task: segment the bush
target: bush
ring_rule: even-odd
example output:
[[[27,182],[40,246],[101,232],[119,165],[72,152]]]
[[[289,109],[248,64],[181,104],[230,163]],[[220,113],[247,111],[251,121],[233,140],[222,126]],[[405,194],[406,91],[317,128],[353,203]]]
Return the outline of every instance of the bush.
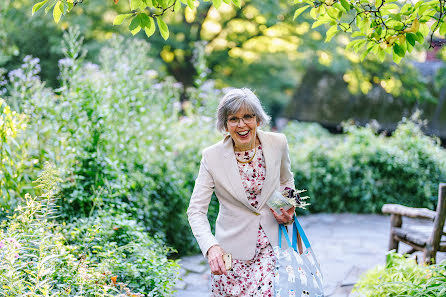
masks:
[[[63,51],[66,57],[59,62],[61,87],[55,90],[45,88],[38,78],[38,66],[35,59],[27,58],[21,68],[21,74],[10,78],[6,99],[11,106],[27,115],[29,119],[27,128],[18,140],[28,143],[24,148],[33,162],[33,167],[41,168],[46,160],[53,162],[61,169],[63,182],[58,202],[62,219],[69,223],[77,218],[94,216],[97,210],[108,205],[122,205],[119,211],[131,214],[152,235],[156,235],[168,245],[178,250],[180,254],[199,251],[186,218],[186,210],[197,172],[202,149],[219,138],[209,117],[205,117],[209,112],[208,105],[215,106],[219,93],[209,81],[196,88],[187,89],[196,106],[185,104],[183,112],[179,103],[182,86],[169,77],[161,78],[159,73],[152,69],[156,63],[148,55],[149,47],[147,43],[133,39],[114,38],[102,49],[100,65],[82,62],[86,52],[82,49],[82,39],[78,31],[71,29],[64,35]],[[33,168],[22,168],[21,174],[26,172],[33,174]]]
[[[387,255],[387,263],[385,267],[381,266],[377,266],[369,271],[363,276],[360,279],[353,289],[353,292],[358,292],[360,296],[371,297],[417,296],[445,296],[446,292],[446,260],[436,265],[424,266],[418,265],[413,259],[409,259],[402,255],[392,252]]]
[[[66,226],[64,232],[72,253],[78,258],[83,257],[87,262],[94,263],[99,267],[111,271],[113,276],[121,283],[125,282],[129,289],[151,296],[171,296],[173,292],[173,287],[178,276],[178,264],[172,260],[168,260],[166,256],[173,251],[164,246],[159,239],[152,239],[139,223],[128,215],[115,210],[110,209],[106,211],[100,211],[97,217],[91,218],[81,218]]]
[[[54,195],[56,183],[60,181],[57,177],[57,173],[53,166],[47,165],[37,181],[42,192],[40,196],[32,197],[28,194],[10,219],[2,222],[0,236],[0,295],[5,296],[71,296],[75,295],[94,296],[117,296],[123,293],[132,293],[126,285],[116,286],[110,276],[111,265],[105,260],[97,265],[84,257],[79,257],[71,251],[72,247],[67,246],[59,225],[54,221],[55,211],[55,199]],[[157,259],[165,259],[165,255],[159,253]],[[134,293],[135,296],[143,296],[138,293]]]
[[[298,188],[307,188],[310,198],[308,202],[313,204],[308,208],[312,212],[380,212],[382,205],[386,203],[397,203],[415,207],[426,207],[434,210],[437,200],[438,184],[446,179],[446,153],[436,138],[427,136],[422,133],[422,124],[415,118],[402,120],[391,137],[376,134],[372,127],[359,127],[351,125],[345,127],[346,134],[338,136],[331,136],[316,124],[304,125],[297,123],[290,123],[285,130],[289,141],[291,162],[295,177],[295,183]]]

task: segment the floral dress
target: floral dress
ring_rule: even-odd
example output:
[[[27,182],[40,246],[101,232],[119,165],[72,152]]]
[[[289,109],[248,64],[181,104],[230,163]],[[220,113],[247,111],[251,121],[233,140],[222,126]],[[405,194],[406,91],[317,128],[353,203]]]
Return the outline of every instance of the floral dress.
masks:
[[[273,289],[275,258],[273,249],[263,229],[259,225],[255,254],[253,259],[249,260],[241,260],[233,259],[232,263],[233,269],[228,271],[228,275],[212,275],[212,290],[213,296],[219,297],[228,296],[263,296],[270,297],[274,296]],[[255,152],[255,158],[249,163],[238,163],[239,170],[243,185],[250,203],[253,207],[257,208],[259,203],[258,198],[260,195],[265,178],[265,162],[261,145],[259,145],[256,152],[254,149],[242,152],[235,152],[237,160],[249,160]]]

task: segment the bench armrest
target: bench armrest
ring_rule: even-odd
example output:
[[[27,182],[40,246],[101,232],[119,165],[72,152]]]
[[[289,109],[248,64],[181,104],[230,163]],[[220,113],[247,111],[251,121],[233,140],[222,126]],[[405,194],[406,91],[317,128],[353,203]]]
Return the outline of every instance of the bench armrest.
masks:
[[[433,221],[434,221],[436,216],[436,212],[433,211],[425,208],[417,208],[407,207],[402,205],[396,204],[384,204],[382,208],[382,213],[387,214],[393,214],[414,218],[418,218],[427,219]]]

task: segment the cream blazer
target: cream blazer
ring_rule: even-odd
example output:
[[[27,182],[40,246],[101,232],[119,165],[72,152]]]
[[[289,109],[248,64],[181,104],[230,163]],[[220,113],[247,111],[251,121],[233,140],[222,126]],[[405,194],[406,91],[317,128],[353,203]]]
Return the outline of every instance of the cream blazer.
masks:
[[[266,167],[266,174],[257,209],[249,203],[243,186],[234,152],[232,138],[228,135],[221,141],[205,149],[202,154],[201,164],[187,212],[189,223],[202,252],[206,256],[208,249],[218,243],[226,252],[231,253],[234,259],[247,260],[254,258],[259,225],[261,225],[273,247],[278,244],[278,224],[266,203],[274,190],[282,190],[286,187],[294,188],[294,179],[290,167],[290,162],[286,137],[282,134],[256,130],[262,146]],[[215,237],[212,233],[207,216],[208,207],[214,191],[219,201],[219,212],[216,222]],[[286,244],[284,238],[282,244]]]

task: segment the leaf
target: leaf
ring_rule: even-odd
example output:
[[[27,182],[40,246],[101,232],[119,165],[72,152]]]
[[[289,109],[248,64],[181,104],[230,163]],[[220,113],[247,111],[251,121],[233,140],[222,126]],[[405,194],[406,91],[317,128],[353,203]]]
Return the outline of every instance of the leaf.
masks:
[[[32,14],[33,16],[35,12],[36,12],[44,5],[48,2],[48,0],[44,0],[44,1],[39,2],[34,5],[32,9]]]
[[[56,0],[51,0],[45,9],[45,13],[47,13],[53,8],[57,1],[58,2],[57,0]]]
[[[187,5],[190,9],[194,9],[195,5],[194,6],[194,1],[192,0],[187,0]]]
[[[241,8],[241,0],[232,0],[233,3],[239,8]]]
[[[63,13],[63,3],[60,1],[58,1],[54,7],[53,12],[53,17],[55,22],[58,23],[60,20]]]
[[[136,28],[140,26],[140,19],[138,15],[135,17],[134,17],[129,25],[129,30],[132,31],[136,29]]]
[[[446,33],[446,19],[443,19],[443,22],[440,27],[439,31],[440,35],[445,35]]]
[[[328,7],[326,10],[328,15],[332,18],[332,19],[337,20],[339,12],[339,10],[333,7]]]
[[[413,46],[414,46],[416,42],[416,38],[415,34],[411,33],[407,33],[406,35],[406,39],[410,45],[411,44]]]
[[[121,14],[116,16],[113,22],[113,25],[118,25],[122,24],[123,21],[127,18],[131,16],[133,14]]]
[[[401,57],[404,57],[405,55],[405,51],[398,43],[394,43],[393,48],[394,53]]]
[[[397,64],[399,64],[402,58],[402,57],[398,55],[394,52],[393,51],[393,55],[392,57],[393,61]]]
[[[307,9],[311,6],[306,5],[308,6],[306,6],[302,7],[296,10],[294,14],[293,19],[294,20]]]
[[[213,0],[213,3],[216,9],[217,8],[218,9],[221,5],[222,4],[222,0]]]
[[[130,5],[131,10],[135,10],[139,8],[142,9],[144,9],[146,5],[145,4],[142,0],[131,0]]]
[[[160,33],[164,40],[167,40],[169,36],[169,32],[168,27],[164,21],[161,18],[157,17],[156,16],[157,23],[160,30]]]
[[[326,37],[325,42],[329,42],[336,34],[338,32],[337,25],[335,25],[331,27],[330,28],[326,33]]]
[[[345,0],[340,0],[341,4],[346,10],[347,11],[351,10],[349,9],[351,8],[349,3]]]
[[[377,9],[382,3],[382,0],[376,0],[375,6],[376,6]]]
[[[367,50],[366,50],[361,54],[360,59],[362,62],[368,54],[373,48],[374,42],[369,42],[369,44],[367,46]]]
[[[379,62],[383,62],[385,59],[385,51],[381,48],[379,48],[378,51],[377,55],[379,60],[381,61]]]
[[[149,17],[149,25],[144,28],[145,32],[147,36],[148,37],[152,36],[154,34],[156,27],[155,29],[155,24],[153,18],[151,17]]]
[[[425,37],[424,36],[421,32],[417,32],[415,35],[417,41],[421,44],[425,43],[424,42]]]
[[[330,20],[328,19],[320,19],[316,21],[315,21],[312,26],[311,28],[315,28],[318,27],[323,24],[330,22]]]

